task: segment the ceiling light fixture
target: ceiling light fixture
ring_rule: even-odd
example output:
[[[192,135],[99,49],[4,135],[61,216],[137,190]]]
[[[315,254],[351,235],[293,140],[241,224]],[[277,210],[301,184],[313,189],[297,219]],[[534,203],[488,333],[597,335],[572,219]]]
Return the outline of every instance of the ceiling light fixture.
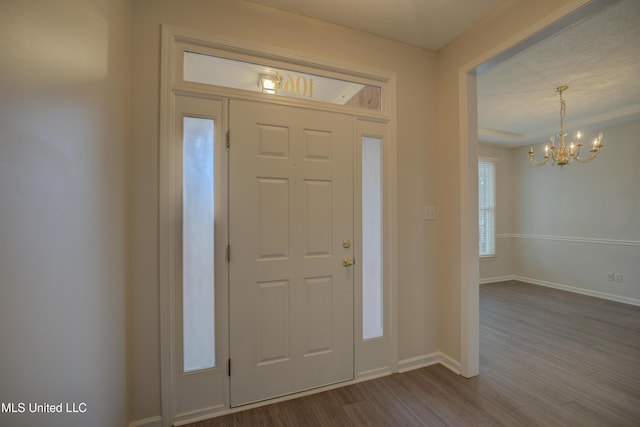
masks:
[[[565,143],[565,137],[567,136],[564,132],[564,118],[566,111],[566,104],[563,98],[563,92],[567,90],[568,86],[564,85],[555,89],[560,95],[560,131],[558,135],[559,139],[559,144],[557,148],[555,145],[555,137],[550,137],[551,145],[547,144],[545,146],[544,160],[538,163],[534,158],[534,152],[532,146],[528,153],[530,163],[536,166],[541,166],[547,164],[550,158],[554,159],[551,165],[556,164],[562,167],[570,163],[574,160],[581,163],[586,163],[592,160],[599,154],[600,150],[604,145],[602,142],[603,138],[602,132],[594,139],[592,148],[590,149],[591,156],[586,158],[580,158],[580,150],[583,145],[582,140],[582,134],[579,130],[576,135],[576,140],[571,142],[568,146]]]
[[[264,93],[275,94],[278,92],[280,85],[281,79],[280,75],[276,71],[276,75],[260,74],[259,79],[259,85],[260,91]]]

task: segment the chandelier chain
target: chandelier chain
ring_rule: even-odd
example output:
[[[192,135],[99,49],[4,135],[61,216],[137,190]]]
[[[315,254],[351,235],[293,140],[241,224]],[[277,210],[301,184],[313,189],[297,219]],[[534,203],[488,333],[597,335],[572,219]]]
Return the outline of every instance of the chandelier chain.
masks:
[[[564,120],[566,113],[566,103],[562,95],[563,90],[559,90],[560,96],[561,107],[560,110],[560,134],[564,134]]]

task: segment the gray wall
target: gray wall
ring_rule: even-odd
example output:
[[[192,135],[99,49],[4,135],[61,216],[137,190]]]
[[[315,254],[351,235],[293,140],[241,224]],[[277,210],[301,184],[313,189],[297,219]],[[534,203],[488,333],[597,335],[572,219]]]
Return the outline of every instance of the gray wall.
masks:
[[[0,403],[25,405],[23,414],[0,413],[0,426],[125,426],[127,402],[126,372],[125,153],[128,136],[128,88],[130,12],[128,0],[47,1],[2,0],[0,10],[0,190]],[[83,413],[30,413],[29,405],[45,403],[87,411]]]
[[[513,160],[512,169],[505,180],[503,175],[498,178],[498,204],[506,196],[511,204],[510,211],[497,216],[499,249],[509,247],[508,253],[499,250],[497,262],[487,261],[481,262],[481,280],[485,281],[503,276],[515,275],[541,284],[567,286],[584,292],[633,303],[640,303],[640,170],[640,145],[636,142],[640,130],[640,120],[604,129],[605,147],[597,158],[589,164],[571,164],[562,170],[556,166],[534,167],[528,163],[527,155],[528,147],[510,150],[480,144],[480,153],[497,153],[499,157]],[[609,272],[622,274],[622,282],[608,281]],[[506,265],[500,264],[502,258],[510,259]],[[507,162],[499,161],[499,169]]]

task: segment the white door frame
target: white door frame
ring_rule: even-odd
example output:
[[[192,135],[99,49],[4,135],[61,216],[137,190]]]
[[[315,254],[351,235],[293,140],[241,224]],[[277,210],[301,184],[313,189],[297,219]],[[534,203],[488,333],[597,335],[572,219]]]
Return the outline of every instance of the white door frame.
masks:
[[[169,147],[174,134],[175,96],[182,95],[206,97],[247,99],[337,112],[354,116],[360,122],[386,124],[386,143],[383,148],[384,236],[384,247],[385,295],[390,313],[386,322],[388,346],[387,367],[370,372],[359,373],[357,356],[355,362],[356,381],[397,371],[397,180],[395,75],[391,73],[339,62],[306,54],[186,29],[163,24],[161,50],[160,131],[159,217],[160,223],[159,260],[160,346],[162,426],[169,426],[176,422],[180,423],[196,420],[186,418],[176,419],[174,370],[175,350],[175,305],[172,266],[174,238],[170,232],[171,216],[171,204],[175,202],[170,196],[171,151]],[[250,92],[235,89],[184,82],[182,66],[183,51],[187,49],[232,59],[247,60],[273,66],[284,66],[306,72],[377,85],[382,88],[382,109],[378,111],[353,108]],[[228,311],[224,315],[226,323],[221,336],[215,339],[224,346],[223,360],[228,359]],[[228,380],[226,376],[226,401],[221,403],[229,412]],[[224,299],[223,305],[228,309],[227,291],[218,296]],[[197,413],[198,419],[214,415]],[[215,409],[216,415],[226,411]],[[353,315],[362,314],[356,310]]]
[[[461,375],[468,378],[479,375],[479,268],[478,245],[478,199],[477,166],[478,153],[476,84],[478,72],[522,51],[568,26],[610,4],[610,0],[581,0],[566,5],[527,28],[525,33],[520,33],[506,40],[459,68],[458,76],[459,102],[460,186],[460,205],[462,214],[460,220],[460,334],[461,358],[460,363]]]

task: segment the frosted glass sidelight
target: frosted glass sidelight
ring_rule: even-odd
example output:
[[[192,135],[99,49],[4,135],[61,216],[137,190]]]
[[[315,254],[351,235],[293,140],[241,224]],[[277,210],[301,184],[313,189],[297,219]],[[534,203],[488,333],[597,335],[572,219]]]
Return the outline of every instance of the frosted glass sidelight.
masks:
[[[382,138],[365,136],[362,141],[362,269],[363,339],[369,339],[383,336],[383,281],[382,270],[383,266],[382,237]]]
[[[183,122],[183,284],[183,368],[185,372],[211,368],[216,364],[215,354],[214,293],[214,156],[214,123],[212,119],[184,117]]]

